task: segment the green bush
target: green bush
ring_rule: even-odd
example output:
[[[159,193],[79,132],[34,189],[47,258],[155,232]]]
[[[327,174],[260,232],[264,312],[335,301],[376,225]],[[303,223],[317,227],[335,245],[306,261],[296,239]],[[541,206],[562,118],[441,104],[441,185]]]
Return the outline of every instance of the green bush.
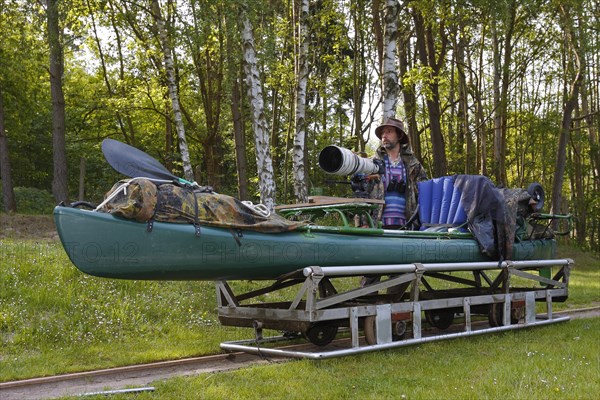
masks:
[[[17,207],[17,211],[21,214],[51,214],[55,205],[55,201],[52,195],[48,191],[35,188],[17,187],[14,190]],[[4,212],[3,196],[0,196],[0,210]]]

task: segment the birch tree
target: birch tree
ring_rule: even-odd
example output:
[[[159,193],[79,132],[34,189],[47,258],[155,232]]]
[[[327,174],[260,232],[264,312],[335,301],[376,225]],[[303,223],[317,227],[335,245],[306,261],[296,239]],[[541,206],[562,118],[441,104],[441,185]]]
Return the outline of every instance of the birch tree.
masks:
[[[309,0],[302,0],[300,6],[297,35],[297,49],[296,74],[297,78],[296,101],[296,113],[295,118],[296,126],[296,130],[294,138],[292,160],[293,158],[294,192],[297,201],[303,203],[307,201],[306,169],[305,162],[306,128],[306,114],[305,109],[308,74],[307,62],[308,48],[307,22],[309,10]]]
[[[255,140],[255,146],[257,170],[259,181],[260,200],[270,210],[274,209],[276,191],[272,161],[270,150],[269,131],[264,108],[264,102],[262,88],[257,63],[257,59],[251,23],[248,16],[246,6],[242,4],[240,7],[240,20],[242,27],[241,33],[244,58],[244,69],[246,77],[247,92],[250,105],[252,124]]]
[[[386,0],[385,13],[385,29],[384,38],[383,69],[382,73],[383,79],[383,85],[382,89],[383,97],[383,120],[395,116],[398,97],[398,75],[396,69],[396,52],[398,32],[398,25],[399,5],[397,0]]]
[[[172,106],[173,117],[178,138],[179,147],[182,159],[184,175],[185,179],[189,181],[194,181],[194,175],[191,163],[186,137],[185,129],[180,105],[172,51],[164,21],[158,0],[152,0],[152,15],[156,23],[157,31],[161,45],[165,67],[167,84]]]

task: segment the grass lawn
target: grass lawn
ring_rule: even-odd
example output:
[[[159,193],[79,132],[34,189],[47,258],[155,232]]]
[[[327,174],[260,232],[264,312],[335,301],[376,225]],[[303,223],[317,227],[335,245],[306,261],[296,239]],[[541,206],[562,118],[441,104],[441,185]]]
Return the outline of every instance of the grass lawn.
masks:
[[[113,396],[119,399],[343,399],[351,398],[362,399],[595,399],[600,391],[600,318],[577,320],[548,326],[427,344],[330,360],[314,361],[305,360],[257,366],[230,372],[178,378],[154,383],[156,389],[153,393]]]
[[[20,238],[0,238],[0,381],[4,381],[183,357],[202,355],[220,352],[219,344],[224,341],[250,338],[251,329],[221,327],[216,318],[215,286],[210,282],[184,282],[122,281],[97,278],[82,274],[70,263],[60,244],[55,240],[46,239],[39,241]],[[569,300],[563,304],[555,304],[554,311],[600,304],[600,259],[595,255],[563,247],[558,256],[572,258],[577,261],[571,277]],[[330,361],[321,363],[292,363],[290,368],[309,368],[316,376],[324,365],[334,369],[338,362]],[[398,357],[420,351],[423,345],[411,349],[382,353],[374,357]],[[396,368],[412,371],[415,367],[406,358]],[[572,323],[551,328],[561,332],[562,327],[576,325]],[[349,357],[351,363],[365,359],[361,357]],[[433,349],[449,344],[431,344]],[[583,331],[578,335],[583,338],[590,331]],[[234,285],[250,285],[246,282],[235,282]],[[469,339],[465,344],[466,349],[474,339]],[[531,330],[534,339],[538,330]],[[444,387],[443,380],[435,385]],[[364,369],[358,364],[356,371]],[[481,357],[475,357],[480,364]]]

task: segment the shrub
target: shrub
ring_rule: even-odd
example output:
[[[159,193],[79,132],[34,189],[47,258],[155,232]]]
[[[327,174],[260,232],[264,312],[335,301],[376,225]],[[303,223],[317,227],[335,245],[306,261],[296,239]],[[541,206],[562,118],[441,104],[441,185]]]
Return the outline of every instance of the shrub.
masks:
[[[51,214],[55,205],[55,201],[52,195],[48,191],[36,188],[16,187],[14,190],[17,207],[17,211],[21,214]],[[3,196],[0,196],[0,210],[4,212]]]

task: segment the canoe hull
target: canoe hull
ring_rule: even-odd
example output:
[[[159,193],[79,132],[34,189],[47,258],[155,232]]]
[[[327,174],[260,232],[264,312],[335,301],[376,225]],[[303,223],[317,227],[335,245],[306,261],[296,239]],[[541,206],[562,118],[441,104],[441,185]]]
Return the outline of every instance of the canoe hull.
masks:
[[[231,230],[202,226],[200,236],[195,235],[194,227],[186,224],[154,223],[152,231],[148,233],[146,224],[119,218],[108,214],[57,206],[54,213],[59,236],[70,259],[76,267],[86,274],[110,278],[150,280],[253,280],[272,279],[307,266],[332,266],[451,262],[491,261],[482,255],[474,239],[443,239],[353,235],[311,231],[270,234],[246,231],[240,234]],[[515,243],[513,255],[514,260],[547,259],[555,258],[556,242],[551,239]]]

